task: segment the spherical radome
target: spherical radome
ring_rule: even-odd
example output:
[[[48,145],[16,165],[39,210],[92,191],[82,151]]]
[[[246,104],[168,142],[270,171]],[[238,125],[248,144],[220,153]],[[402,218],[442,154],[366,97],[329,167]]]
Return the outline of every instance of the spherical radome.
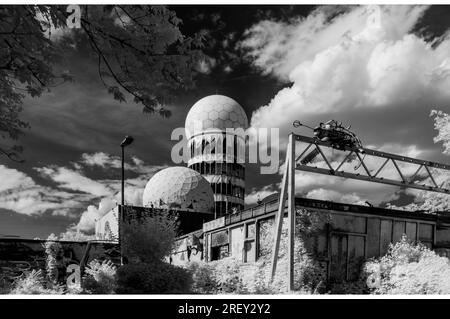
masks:
[[[165,208],[184,211],[188,211],[206,213],[212,213],[214,208],[214,197],[212,189],[208,181],[197,172],[187,167],[171,167],[162,170],[155,174],[148,182],[145,188],[143,196],[143,206],[159,208]]]
[[[248,126],[248,119],[246,114],[242,107],[233,99],[222,95],[210,95],[201,99],[194,104],[187,115],[185,125],[186,135],[189,139],[195,132],[213,129],[218,129],[224,131],[228,128],[241,128],[246,129]]]

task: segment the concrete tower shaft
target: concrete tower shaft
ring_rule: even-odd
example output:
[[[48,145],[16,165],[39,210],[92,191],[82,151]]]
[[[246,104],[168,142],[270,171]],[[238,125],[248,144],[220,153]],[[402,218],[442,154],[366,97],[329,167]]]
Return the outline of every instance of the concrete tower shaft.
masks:
[[[187,166],[202,174],[210,184],[214,193],[215,206],[214,211],[216,218],[231,213],[235,210],[242,210],[244,206],[245,184],[245,138],[244,131],[248,126],[248,119],[242,107],[234,100],[228,97],[220,95],[212,95],[199,100],[190,110],[186,119],[186,132],[190,149],[190,159]]]

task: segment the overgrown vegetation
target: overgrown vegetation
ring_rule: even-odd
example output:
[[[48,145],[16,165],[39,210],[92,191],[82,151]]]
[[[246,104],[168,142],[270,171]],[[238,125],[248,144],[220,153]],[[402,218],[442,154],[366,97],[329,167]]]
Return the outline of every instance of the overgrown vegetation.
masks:
[[[61,294],[74,293],[97,294],[143,294],[166,293],[223,294],[275,294],[286,293],[287,279],[286,228],[283,232],[277,270],[274,280],[270,282],[272,233],[273,222],[262,223],[260,231],[261,243],[260,257],[256,263],[244,263],[230,257],[208,263],[202,262],[192,262],[182,268],[170,264],[165,261],[174,244],[177,223],[175,218],[165,212],[124,225],[123,236],[128,239],[124,243],[124,251],[128,262],[120,267],[111,262],[94,260],[87,265],[79,289],[69,288],[65,286],[58,268],[62,254],[60,244],[51,236],[45,245],[47,257],[45,270],[34,270],[25,273],[12,283],[0,277],[0,292],[14,294]],[[323,228],[323,223],[327,223],[329,216],[325,214],[311,214],[311,212],[299,211],[297,218],[297,235],[295,241],[294,293],[303,294],[329,293],[416,294],[450,294],[450,262],[448,258],[439,256],[422,244],[410,242],[405,236],[397,244],[391,244],[386,255],[379,258],[369,260],[363,265],[359,281],[334,285],[330,291],[326,285],[326,264],[312,257],[306,248],[307,239],[311,236],[316,236]]]
[[[258,261],[254,263],[242,263],[230,257],[221,260],[208,263],[191,263],[186,267],[191,271],[194,281],[192,288],[193,293],[224,294],[230,293],[241,294],[275,294],[286,293],[288,264],[287,257],[287,221],[283,223],[277,271],[274,280],[270,282],[271,264],[271,253],[273,242],[273,220],[261,224],[260,233],[260,249]],[[320,213],[314,213],[304,210],[297,211],[294,266],[294,288],[296,293],[310,294],[324,292],[326,277],[326,264],[315,259],[310,255],[305,247],[305,243],[324,229],[323,225],[329,221],[329,215]]]
[[[164,262],[155,262],[153,263],[142,263],[123,265],[118,269],[117,278],[117,288],[116,292],[120,294],[154,294],[177,293],[188,293],[191,285],[191,278],[189,272],[182,268],[174,266]]]
[[[180,267],[174,266],[166,262],[166,258],[172,252],[177,232],[177,217],[165,211],[155,212],[150,216],[140,219],[133,219],[128,223],[122,224],[122,250],[126,264],[119,268],[117,274],[117,292],[126,294],[143,293],[185,293],[190,290],[191,281],[191,277],[188,271]]]
[[[41,294],[54,295],[64,294],[65,290],[63,286],[56,284],[49,280],[44,273],[40,270],[33,270],[25,274],[20,278],[14,282],[13,287],[10,294]]]
[[[82,286],[83,292],[91,294],[111,294],[115,292],[116,286],[116,277],[117,267],[110,261],[106,261],[100,262],[97,260],[92,260],[88,265],[85,270],[85,274],[82,280]]]
[[[404,236],[401,241],[391,245],[386,255],[380,258],[369,261],[365,264],[363,271],[367,277],[369,285],[373,294],[450,294],[450,262],[448,258],[439,256],[422,244],[416,244],[412,243]]]

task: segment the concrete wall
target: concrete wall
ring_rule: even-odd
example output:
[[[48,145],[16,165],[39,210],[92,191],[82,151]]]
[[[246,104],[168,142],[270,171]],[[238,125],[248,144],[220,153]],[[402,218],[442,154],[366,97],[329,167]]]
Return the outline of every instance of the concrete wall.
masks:
[[[189,235],[177,240],[176,245],[174,252],[169,260],[169,262],[175,265],[182,265],[190,261],[193,262],[199,262],[203,261],[203,245],[197,242],[198,237],[193,238],[196,235]]]

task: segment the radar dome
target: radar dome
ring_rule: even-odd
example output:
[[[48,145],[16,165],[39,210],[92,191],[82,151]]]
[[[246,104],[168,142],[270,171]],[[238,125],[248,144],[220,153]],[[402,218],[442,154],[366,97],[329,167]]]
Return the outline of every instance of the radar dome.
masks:
[[[210,95],[201,99],[194,104],[187,115],[185,125],[187,139],[188,138],[192,137],[198,130],[203,131],[214,129],[225,131],[228,128],[241,128],[246,129],[248,126],[248,119],[244,110],[234,99],[221,95]]]
[[[143,196],[143,206],[149,207],[175,209],[176,210],[197,212],[206,213],[212,213],[214,208],[214,197],[212,189],[210,185],[204,177],[199,173],[191,169],[184,167],[172,167],[161,170],[150,179],[146,185]]]

